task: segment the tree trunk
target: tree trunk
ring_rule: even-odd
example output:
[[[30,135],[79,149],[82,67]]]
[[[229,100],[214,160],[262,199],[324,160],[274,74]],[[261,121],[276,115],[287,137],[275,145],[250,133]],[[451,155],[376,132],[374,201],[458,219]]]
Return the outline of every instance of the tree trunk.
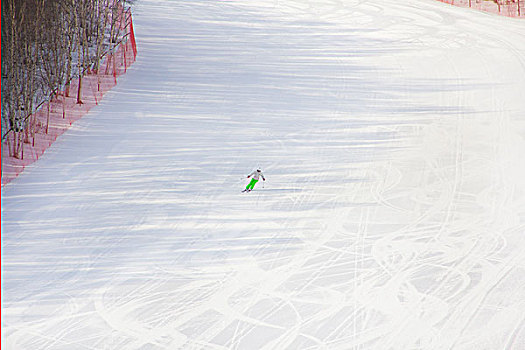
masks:
[[[64,94],[65,97],[69,97],[70,95],[70,81],[72,66],[72,58],[71,51],[72,47],[70,42],[67,64],[66,75],[66,82]]]
[[[51,104],[50,100],[47,105],[47,117],[46,130],[46,134],[48,134],[50,119],[50,102]]]
[[[79,72],[78,80],[79,78],[78,84],[77,95],[77,99],[76,103],[79,104],[83,104],[83,102],[81,98],[82,90],[82,76]]]
[[[66,103],[66,97],[64,92],[63,97],[62,106],[63,118],[64,119],[65,119],[66,113],[66,107],[65,109]]]
[[[83,104],[81,97],[82,95],[82,74],[83,74],[82,70],[83,64],[81,64],[82,54],[82,39],[81,30],[82,32],[81,25],[79,15],[77,12],[75,15],[75,26],[77,30],[77,41],[78,65],[78,75],[79,83],[78,81],[77,100],[77,104]]]

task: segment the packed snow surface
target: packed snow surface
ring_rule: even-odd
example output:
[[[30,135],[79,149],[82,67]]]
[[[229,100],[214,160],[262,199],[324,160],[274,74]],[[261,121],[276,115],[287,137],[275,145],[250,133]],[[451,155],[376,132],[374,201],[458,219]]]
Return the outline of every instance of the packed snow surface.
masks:
[[[140,0],[135,3],[134,19],[139,51],[138,60],[103,101],[65,134],[38,161],[2,190],[3,347],[8,350],[135,349],[525,349],[525,22],[427,1],[246,0],[224,1],[190,0]],[[241,193],[249,173],[261,166],[267,182],[260,181],[251,193]]]

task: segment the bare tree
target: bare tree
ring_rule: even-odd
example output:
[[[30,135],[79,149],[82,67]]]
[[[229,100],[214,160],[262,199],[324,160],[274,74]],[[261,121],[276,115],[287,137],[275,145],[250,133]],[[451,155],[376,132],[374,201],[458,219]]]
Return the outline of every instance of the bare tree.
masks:
[[[27,140],[26,115],[31,113],[32,107],[38,90],[37,77],[38,53],[36,43],[38,39],[38,29],[41,19],[41,7],[27,0],[4,0],[2,4],[2,89],[2,140],[6,138],[9,132],[13,132],[12,144],[10,146],[10,155],[19,158],[23,153],[23,141]],[[26,130],[24,139],[24,128]]]
[[[90,51],[91,43],[95,40],[92,38],[96,37],[98,16],[96,16],[96,6],[97,0],[75,0],[76,12],[77,44],[78,60],[78,77],[79,81],[77,95],[77,103],[82,104],[82,93],[83,83],[82,79],[84,74],[95,59],[90,56]]]
[[[67,25],[66,18],[60,11],[60,5],[58,1],[51,1],[45,9],[45,24],[41,31],[41,39],[39,43],[41,58],[40,71],[43,84],[43,89],[45,94],[48,98],[46,132],[48,133],[50,117],[51,102],[56,95],[57,89],[63,85],[66,79],[66,74],[67,60],[70,55],[67,37]],[[63,107],[63,117],[65,112]]]
[[[33,2],[27,2],[29,7],[31,3],[34,6],[33,11],[28,14],[26,26],[26,38],[19,43],[22,47],[24,60],[25,60],[23,68],[25,74],[22,88],[23,110],[24,111],[23,122],[25,132],[24,139],[24,143],[29,143],[29,135],[34,136],[35,130],[35,117],[32,112],[33,107],[42,96],[39,94],[41,81],[38,69],[41,63],[40,56],[41,47],[37,44],[41,41],[41,36],[43,24],[45,4],[46,0],[38,0]]]
[[[110,13],[109,8],[110,0],[96,0],[98,4],[97,9],[97,16],[96,41],[96,52],[94,65],[94,69],[97,74],[97,90],[100,90],[100,82],[99,78],[100,64],[104,47],[105,37],[105,33],[110,17]]]
[[[73,66],[73,54],[75,50],[75,40],[76,36],[75,17],[76,16],[75,9],[75,0],[61,0],[60,3],[64,20],[65,29],[64,34],[64,40],[67,46],[67,52],[66,75],[66,83],[64,93],[64,99],[70,95],[70,85],[72,76]]]
[[[77,103],[82,103],[82,78],[90,68],[98,72],[103,51],[122,40],[124,0],[2,0],[2,39],[1,43],[2,62],[2,101],[1,105],[2,117],[2,143],[7,139],[11,156],[23,157],[23,145],[36,132],[35,117],[33,113],[36,104],[46,98],[50,101],[58,89],[64,87],[63,118],[65,114],[65,98],[70,94],[70,82],[73,75],[78,76]],[[46,133],[49,126],[49,110],[50,106],[48,102],[48,118]]]
[[[1,49],[2,57],[1,61],[2,69],[2,101],[1,105],[2,111],[2,141],[16,123],[17,97],[15,90],[20,81],[18,76],[17,61],[15,58],[19,54],[17,46],[18,39],[21,35],[21,28],[18,24],[22,22],[21,18],[22,14],[21,8],[17,10],[17,3],[13,0],[4,0],[1,4],[1,22],[2,32]],[[13,155],[11,147],[9,147],[10,155]]]

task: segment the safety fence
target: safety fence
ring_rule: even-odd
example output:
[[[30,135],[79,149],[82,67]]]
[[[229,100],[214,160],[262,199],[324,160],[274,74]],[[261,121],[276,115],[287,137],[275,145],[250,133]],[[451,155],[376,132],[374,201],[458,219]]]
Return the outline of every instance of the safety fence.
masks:
[[[501,15],[511,17],[518,17],[525,18],[525,0],[437,0],[445,3],[456,6],[472,8],[481,11],[495,13]]]
[[[96,106],[105,94],[117,84],[117,77],[125,73],[130,65],[135,61],[137,54],[137,47],[134,32],[131,12],[129,8],[127,11],[122,10],[122,27],[124,34],[120,41],[102,55],[102,62],[97,70],[90,68],[86,70],[81,78],[71,79],[69,87],[69,91],[77,91],[77,95],[69,95],[64,91],[56,90],[50,99],[40,104],[35,111],[26,117],[26,122],[33,124],[32,133],[27,130],[10,130],[2,141],[2,186],[8,183],[15,178],[29,165],[35,162],[53,143],[62,134],[76,121],[89,112],[92,107]],[[13,148],[15,144],[21,144],[21,152],[14,152]],[[21,138],[24,142],[16,142]],[[80,83],[83,87],[78,89]],[[18,157],[13,156],[18,153]]]

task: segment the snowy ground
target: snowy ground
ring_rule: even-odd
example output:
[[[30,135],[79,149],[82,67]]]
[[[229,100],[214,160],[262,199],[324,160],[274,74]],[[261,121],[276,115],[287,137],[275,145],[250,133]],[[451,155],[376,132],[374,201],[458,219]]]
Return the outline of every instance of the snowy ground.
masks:
[[[2,190],[3,345],[7,350],[145,349],[525,349],[525,30],[525,21],[508,19],[428,1],[245,0],[227,1],[185,0],[139,0],[133,13],[139,52],[138,60],[100,104],[62,136],[39,161]],[[246,175],[259,165],[268,179],[249,194],[241,194]]]

